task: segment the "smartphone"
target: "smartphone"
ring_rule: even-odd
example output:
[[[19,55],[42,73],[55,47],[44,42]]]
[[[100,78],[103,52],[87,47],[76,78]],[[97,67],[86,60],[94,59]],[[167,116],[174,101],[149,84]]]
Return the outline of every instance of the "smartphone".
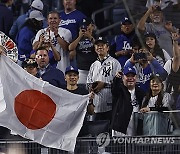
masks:
[[[134,57],[133,55],[134,60],[146,60],[147,58],[146,53],[141,52],[139,53],[134,53]]]

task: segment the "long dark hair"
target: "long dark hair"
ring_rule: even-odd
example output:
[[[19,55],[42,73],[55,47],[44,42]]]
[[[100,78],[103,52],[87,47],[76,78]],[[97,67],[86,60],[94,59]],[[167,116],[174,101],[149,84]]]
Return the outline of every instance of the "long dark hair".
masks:
[[[152,54],[154,56],[152,57],[160,56],[163,60],[164,64],[165,62],[165,60],[164,53],[161,47],[160,47],[155,35],[153,34],[148,34],[150,35],[145,35],[145,45],[149,50]],[[146,44],[146,39],[147,37],[151,37],[155,39],[155,45],[152,52],[151,48]]]
[[[26,26],[30,28],[34,33],[37,33],[38,30],[42,29],[42,23],[41,23],[35,19],[27,19],[23,25],[22,25],[21,29]]]
[[[162,86],[162,88],[158,95],[157,101],[155,103],[155,107],[158,108],[163,106],[162,99],[163,101],[164,91],[164,87],[162,79],[158,76],[154,75],[153,74],[150,80],[150,81],[154,79],[159,80],[161,82]],[[152,96],[152,92],[151,88],[150,88],[148,93],[146,95],[144,100],[142,104],[142,108],[145,107],[147,107],[148,104],[150,99]]]

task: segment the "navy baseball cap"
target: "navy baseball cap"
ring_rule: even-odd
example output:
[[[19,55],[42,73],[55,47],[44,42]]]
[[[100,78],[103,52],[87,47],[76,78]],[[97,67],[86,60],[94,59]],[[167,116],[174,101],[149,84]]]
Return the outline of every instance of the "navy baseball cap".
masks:
[[[128,24],[132,24],[131,20],[127,17],[124,17],[121,22],[122,25]]]
[[[87,25],[87,26],[91,24],[94,24],[93,20],[90,18],[85,18],[84,20],[83,18],[83,23],[81,24],[86,25]]]
[[[94,45],[95,44],[101,43],[108,44],[108,41],[103,37],[98,37],[95,41]]]
[[[66,74],[70,72],[76,72],[74,73],[79,74],[78,68],[71,66],[70,66],[66,68],[65,73]]]
[[[135,74],[136,76],[136,72],[135,68],[131,67],[124,67],[123,74],[126,75],[129,73]]]
[[[155,38],[156,40],[156,35],[153,33],[146,32],[144,35],[145,38],[150,37]]]

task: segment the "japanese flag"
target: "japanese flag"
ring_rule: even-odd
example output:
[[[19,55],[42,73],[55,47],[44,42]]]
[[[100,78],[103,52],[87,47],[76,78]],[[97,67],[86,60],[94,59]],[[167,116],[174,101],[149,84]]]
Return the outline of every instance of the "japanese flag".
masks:
[[[70,93],[69,92],[53,86],[48,83],[37,78],[28,73],[15,63],[7,57],[2,55],[0,58],[0,103],[1,108],[0,119],[0,125],[4,126],[12,130],[23,137],[30,139],[45,146],[64,150],[69,151],[74,151],[77,136],[82,126],[84,117],[86,112],[87,105],[88,99],[88,95],[83,96]]]

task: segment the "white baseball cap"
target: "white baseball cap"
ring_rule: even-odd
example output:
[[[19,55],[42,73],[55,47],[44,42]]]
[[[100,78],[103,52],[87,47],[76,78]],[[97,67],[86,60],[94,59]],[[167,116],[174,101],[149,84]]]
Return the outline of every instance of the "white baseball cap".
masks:
[[[34,10],[30,12],[29,19],[33,19],[33,18],[39,21],[45,20],[44,19],[43,15],[40,11]]]
[[[43,10],[43,6],[44,6],[42,1],[40,0],[34,0],[31,5],[31,7],[32,7],[38,10],[42,11]]]

